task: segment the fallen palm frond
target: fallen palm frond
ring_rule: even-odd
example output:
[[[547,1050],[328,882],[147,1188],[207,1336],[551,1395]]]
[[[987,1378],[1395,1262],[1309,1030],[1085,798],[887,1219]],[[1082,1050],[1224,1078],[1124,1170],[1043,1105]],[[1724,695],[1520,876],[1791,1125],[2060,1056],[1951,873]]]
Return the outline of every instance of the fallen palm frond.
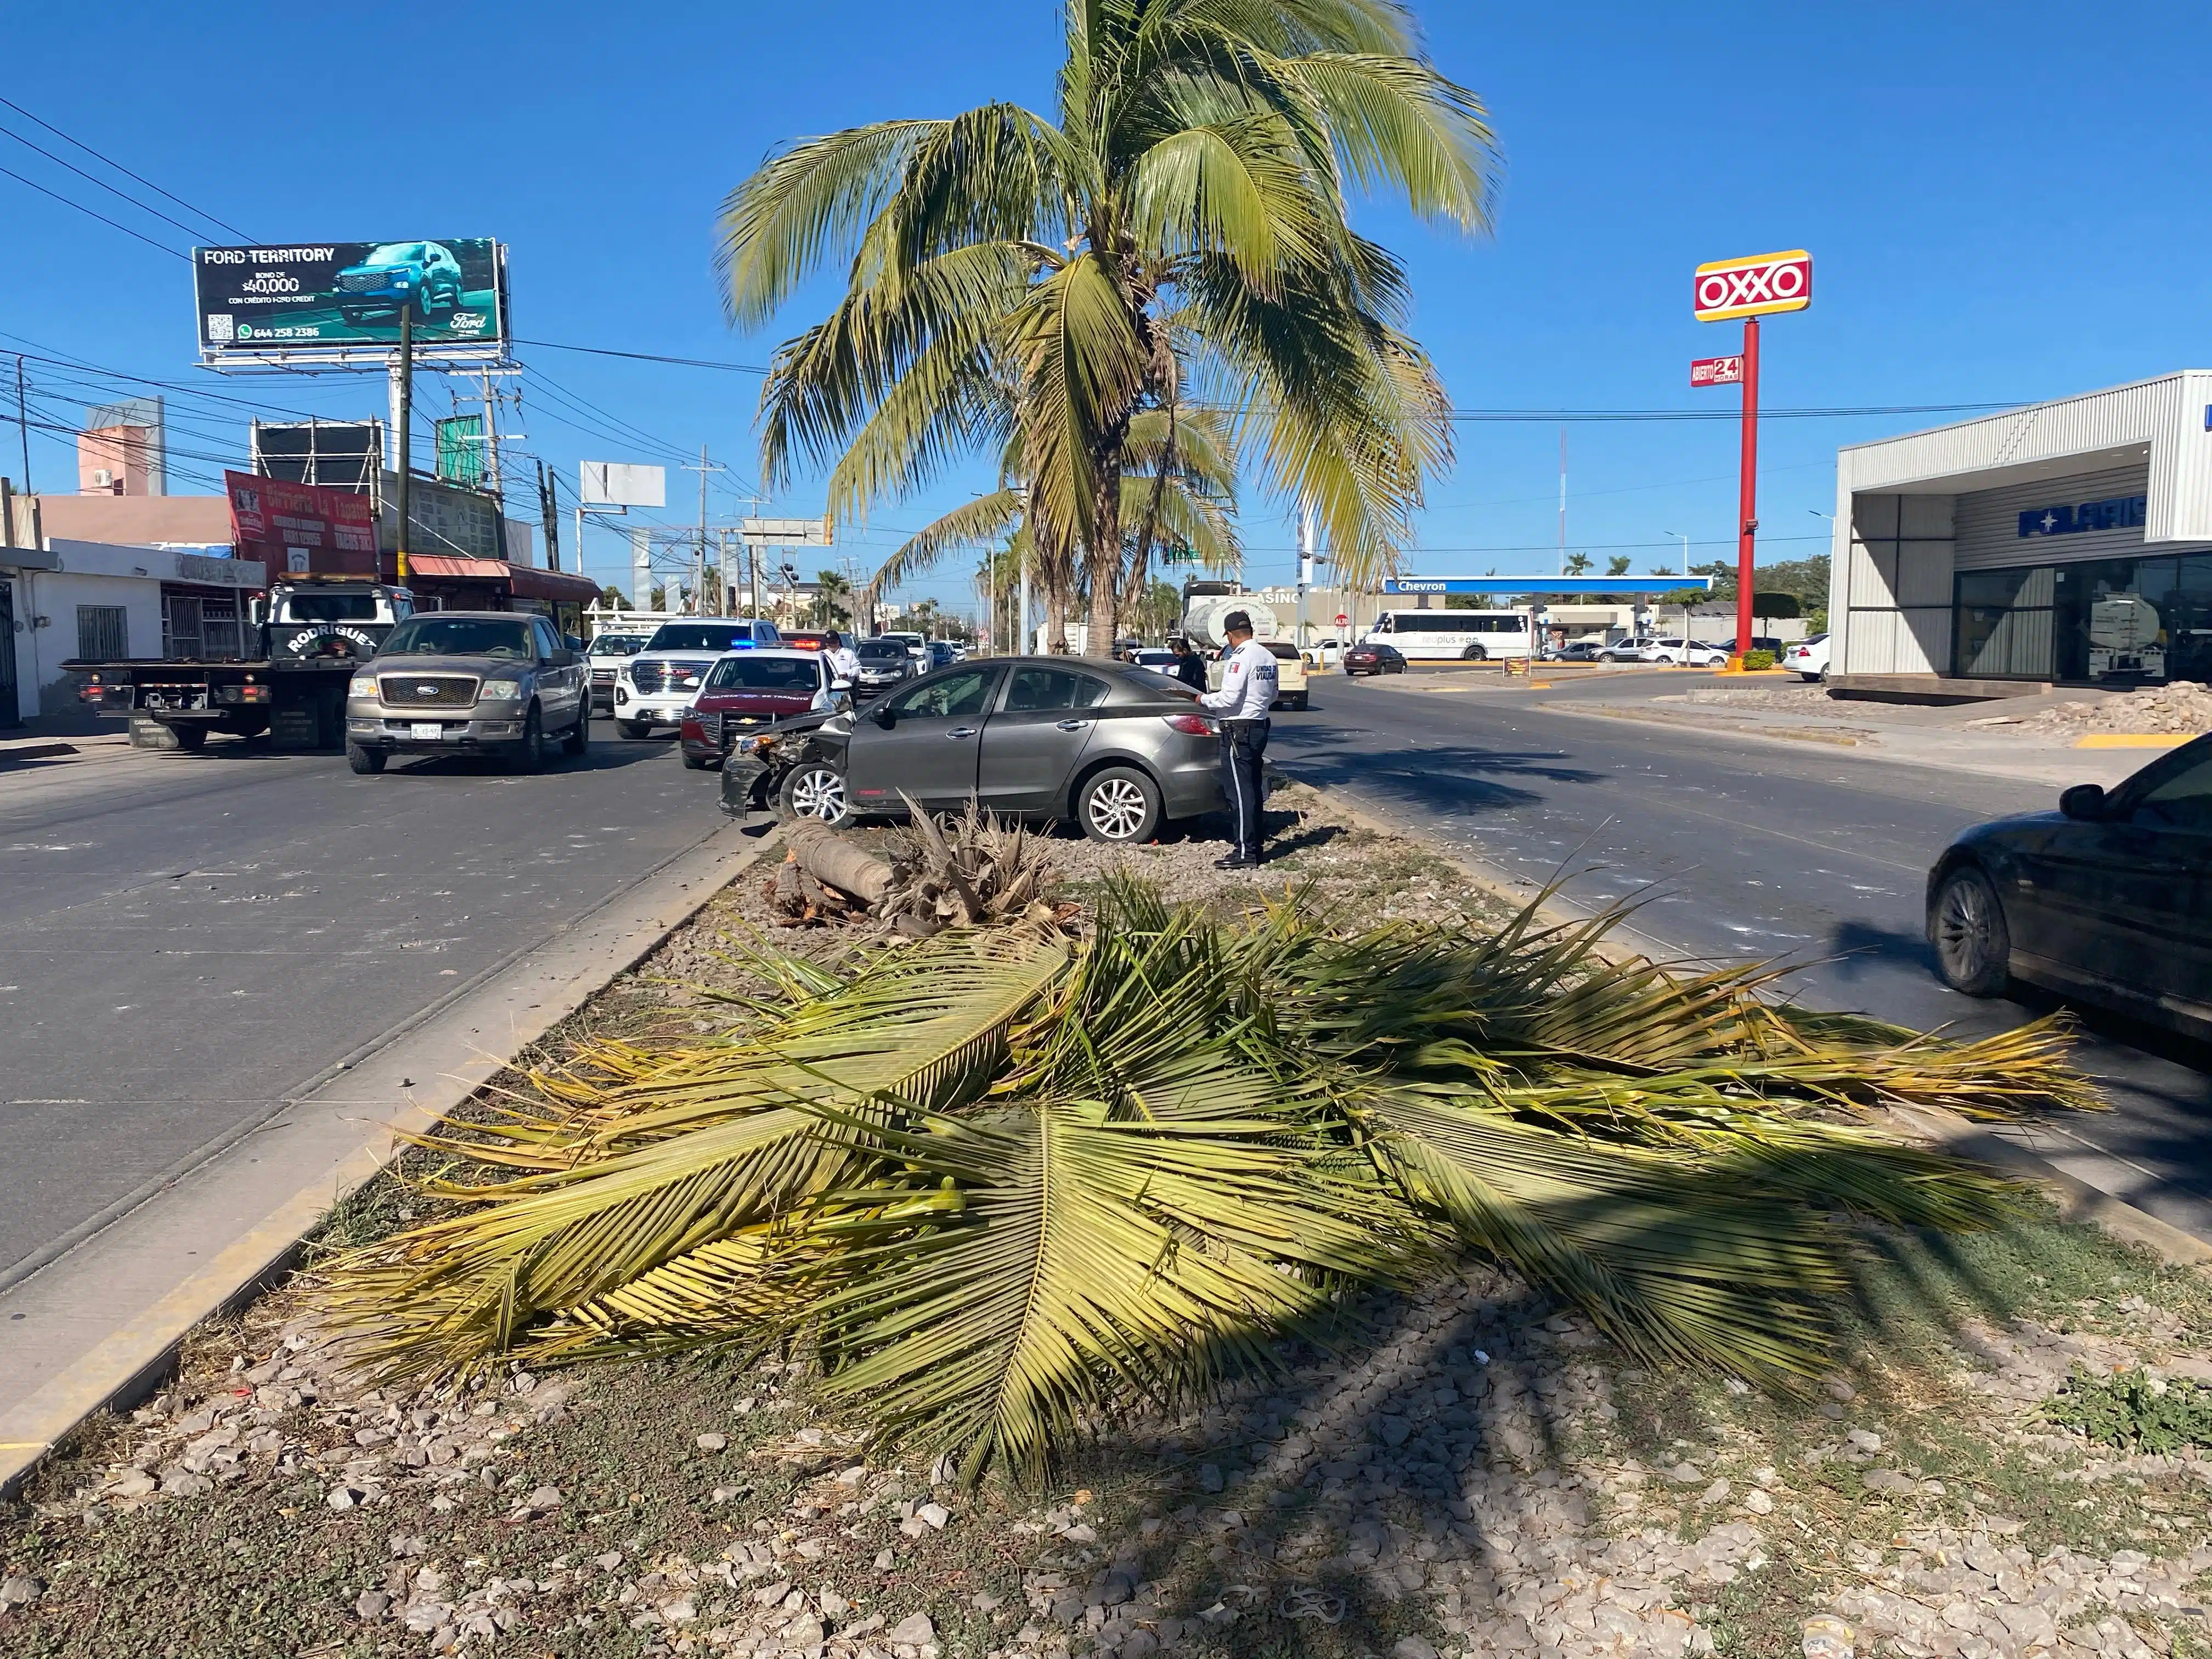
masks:
[[[1775,1005],[1762,971],[1689,972],[1600,952],[1608,919],[1549,928],[1528,914],[1491,936],[1403,925],[1347,936],[1318,921],[1299,897],[1233,923],[1127,883],[1110,886],[1085,940],[1047,923],[951,929],[833,968],[792,964],[762,975],[776,988],[729,1037],[665,1050],[600,1043],[540,1083],[543,1105],[432,1144],[504,1173],[482,1185],[440,1185],[453,1213],[342,1260],[324,1293],[330,1316],[368,1362],[397,1378],[702,1345],[810,1352],[830,1391],[886,1438],[951,1453],[971,1476],[1000,1461],[1030,1469],[1119,1408],[1172,1401],[1276,1360],[1281,1337],[1343,1338],[1349,1290],[1416,1283],[1458,1250],[1483,1252],[1583,1310],[1630,1352],[1784,1382],[1823,1364],[1829,1304],[1844,1291],[1849,1215],[1954,1230],[2001,1223],[2017,1191],[1966,1164],[1884,1137],[1866,1115],[1881,1107],[1936,1104],[1984,1115],[2094,1104],[2053,1021],[1968,1044]],[[977,845],[973,826],[917,831],[928,868]],[[1036,868],[1009,841],[1006,868]]]

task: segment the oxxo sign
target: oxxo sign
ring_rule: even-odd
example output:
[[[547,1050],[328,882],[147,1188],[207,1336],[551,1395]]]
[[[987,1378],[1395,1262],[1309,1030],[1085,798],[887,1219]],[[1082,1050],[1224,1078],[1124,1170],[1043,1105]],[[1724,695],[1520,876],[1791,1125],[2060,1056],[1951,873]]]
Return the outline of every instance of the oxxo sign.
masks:
[[[1805,309],[1810,306],[1812,293],[1812,256],[1805,250],[1795,250],[1708,263],[1697,267],[1694,277],[1693,314],[1698,321],[1712,322]]]

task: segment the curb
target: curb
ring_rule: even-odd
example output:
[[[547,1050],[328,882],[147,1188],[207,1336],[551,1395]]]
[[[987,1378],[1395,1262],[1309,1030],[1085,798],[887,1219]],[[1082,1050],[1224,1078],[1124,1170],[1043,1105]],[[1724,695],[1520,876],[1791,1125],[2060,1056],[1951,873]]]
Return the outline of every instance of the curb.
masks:
[[[428,1030],[441,1016],[435,1011],[411,1020],[346,1064],[343,1077],[325,1087],[364,1086],[375,1097],[374,1115],[347,1115],[358,1130],[338,1158],[266,1210],[187,1276],[119,1317],[91,1346],[21,1399],[0,1406],[0,1500],[11,1497],[51,1449],[96,1412],[134,1401],[167,1373],[185,1336],[202,1322],[248,1303],[284,1271],[306,1237],[337,1204],[381,1171],[401,1149],[393,1131],[424,1131],[466,1099],[513,1057],[638,963],[761,858],[775,838],[742,848],[722,848],[719,830],[572,924],[570,935],[598,921],[616,936],[598,958],[562,981],[513,992],[531,997],[528,1021],[511,1024],[500,1054],[472,1042],[473,1062],[463,1074],[404,1058],[411,1042],[427,1051],[439,1041]],[[433,1086],[402,1092],[358,1074],[395,1066],[422,1075]],[[478,988],[497,998],[502,979],[527,979],[533,967],[526,955]],[[645,915],[626,917],[611,905],[642,890]],[[314,1097],[304,1093],[295,1103],[307,1108]]]
[[[1889,1114],[1903,1137],[1930,1141],[1959,1156],[2014,1170],[2044,1188],[2065,1220],[2094,1224],[2112,1237],[2149,1249],[2169,1266],[2212,1268],[2212,1244],[2063,1171],[2039,1154],[1982,1125],[1942,1108],[1929,1107]],[[1419,831],[1395,825],[1351,805],[1337,788],[1281,769],[1281,775],[1322,795],[1358,827],[1417,842],[1491,896],[1517,908],[1528,906],[1529,896],[1515,892],[1508,883]],[[1553,898],[1536,905],[1538,920],[1554,926],[1590,920],[1591,913]],[[1608,940],[1597,947],[1602,956],[1644,955],[1662,962],[1681,959],[1681,951],[1631,928],[1621,933],[1646,941],[1652,948],[1632,951],[1607,949]]]
[[[2085,735],[2076,739],[2072,746],[2077,750],[2168,750],[2179,747],[2194,740],[2194,734],[2100,733]]]

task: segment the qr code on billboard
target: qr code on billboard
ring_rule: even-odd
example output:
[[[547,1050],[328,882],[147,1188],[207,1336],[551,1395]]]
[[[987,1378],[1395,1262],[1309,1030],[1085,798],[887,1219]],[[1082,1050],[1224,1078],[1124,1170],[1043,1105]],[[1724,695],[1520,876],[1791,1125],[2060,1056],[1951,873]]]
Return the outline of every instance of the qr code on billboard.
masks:
[[[210,313],[207,317],[207,337],[210,343],[228,343],[234,338],[234,319],[228,313]]]

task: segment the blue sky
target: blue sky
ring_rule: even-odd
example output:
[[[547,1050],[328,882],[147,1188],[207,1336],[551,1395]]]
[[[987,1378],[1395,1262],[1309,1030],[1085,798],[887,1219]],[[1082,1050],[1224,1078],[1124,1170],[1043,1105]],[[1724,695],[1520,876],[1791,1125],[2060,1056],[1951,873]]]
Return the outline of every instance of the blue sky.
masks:
[[[1421,337],[1462,408],[1730,408],[1734,392],[1687,389],[1688,360],[1735,349],[1739,326],[1692,321],[1689,273],[1699,260],[1801,246],[1816,256],[1815,306],[1765,327],[1768,407],[1955,404],[2045,398],[2211,362],[2212,227],[2203,183],[2212,27],[2202,6],[2107,3],[2088,32],[2079,4],[1711,3],[1435,7],[1423,14],[1433,56],[1488,103],[1505,161],[1495,235],[1470,242],[1364,204],[1356,221],[1409,261]],[[81,14],[54,4],[10,9],[8,97],[259,241],[490,234],[509,243],[515,330],[523,339],[757,363],[823,308],[819,290],[750,337],[726,327],[712,277],[713,221],[719,199],[780,141],[894,115],[945,114],[995,95],[1048,107],[1060,16],[1049,4],[990,0],[957,8],[840,0],[793,6],[386,3],[375,10],[237,3],[221,12],[121,0],[89,34]],[[116,371],[260,404],[270,416],[380,413],[380,378],[222,381],[194,368],[187,265],[1,176],[0,349],[56,349]],[[526,449],[573,480],[580,458],[678,462],[705,443],[719,464],[710,516],[745,511],[758,379],[523,346]],[[1701,561],[1731,550],[1736,428],[1715,422],[1577,424],[1569,430],[1570,545],[1651,568],[1686,531]],[[1550,569],[1557,536],[1558,426],[1466,422],[1454,471],[1435,483],[1410,568],[1429,574]],[[1820,550],[1836,446],[1942,419],[1893,416],[1771,421],[1762,434],[1762,557]],[[836,553],[863,568],[982,477],[981,469],[848,530]],[[0,164],[181,249],[188,237],[0,138]],[[244,407],[175,395],[173,449],[242,457]],[[1244,520],[1254,580],[1286,577],[1291,535],[1278,505],[1252,499]],[[33,363],[32,393],[52,411],[132,389]],[[33,433],[33,476],[47,486],[74,470],[63,441]],[[912,586],[957,607],[973,603],[964,562]],[[586,568],[626,582],[627,546],[594,534]],[[696,479],[672,471],[669,523],[695,516]],[[820,496],[802,479],[763,510],[811,514]],[[6,109],[0,125],[100,171]]]

